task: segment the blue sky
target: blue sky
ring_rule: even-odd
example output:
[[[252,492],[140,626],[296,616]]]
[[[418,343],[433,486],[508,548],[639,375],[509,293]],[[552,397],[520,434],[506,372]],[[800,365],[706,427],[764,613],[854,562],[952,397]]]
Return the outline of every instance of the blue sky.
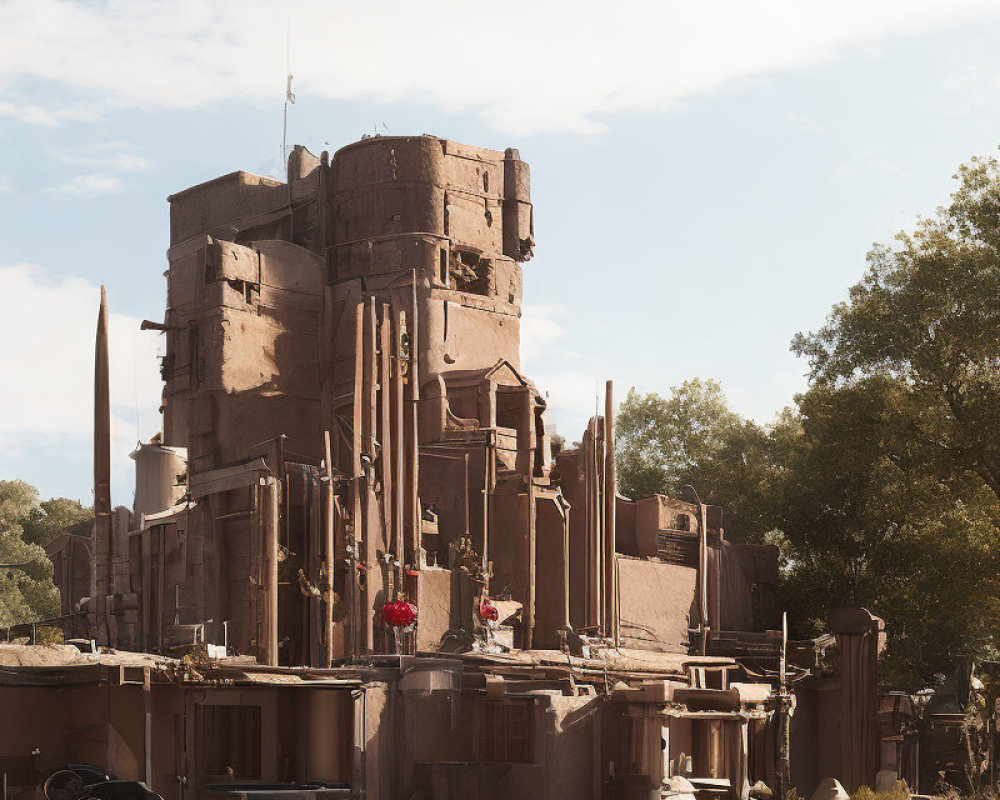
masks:
[[[995,153],[1000,139],[1000,6],[977,2],[841,3],[821,11],[801,3],[509,3],[502,15],[476,4],[441,2],[432,20],[420,17],[416,4],[385,2],[368,9],[337,3],[8,2],[0,1],[0,320],[5,366],[0,375],[0,479],[24,478],[44,494],[90,499],[92,342],[99,284],[107,283],[113,319],[114,501],[132,504],[130,448],[158,430],[157,334],[137,332],[138,320],[163,318],[168,193],[236,169],[279,174],[286,40],[297,99],[289,114],[289,141],[332,151],[367,132],[428,133],[500,149],[514,145],[531,165],[537,248],[525,271],[524,361],[527,372],[546,391],[558,431],[573,441],[593,407],[596,383],[613,377],[620,396],[631,386],[660,393],[695,375],[720,380],[735,410],[764,423],[804,388],[804,365],[787,350],[795,332],[814,329],[864,270],[867,250],[948,199],[956,166],[973,155]]]

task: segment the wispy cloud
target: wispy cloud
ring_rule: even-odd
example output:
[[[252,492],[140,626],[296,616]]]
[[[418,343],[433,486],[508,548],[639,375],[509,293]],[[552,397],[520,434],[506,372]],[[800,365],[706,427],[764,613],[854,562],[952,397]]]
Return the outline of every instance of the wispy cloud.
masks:
[[[4,368],[0,373],[0,450],[12,460],[33,448],[36,459],[58,459],[69,450],[81,450],[87,462],[92,428],[93,350],[100,288],[77,277],[52,273],[35,264],[0,265],[0,339],[8,343],[4,353]],[[127,454],[139,436],[147,438],[159,428],[157,409],[161,390],[157,359],[159,335],[139,330],[139,319],[111,312],[109,323],[110,370],[114,444],[112,448],[116,485],[130,486],[131,464]],[[113,312],[115,296],[111,290],[108,297]]]
[[[914,175],[914,171],[895,161],[889,159],[879,158],[871,158],[864,163],[869,168],[876,171],[900,177],[910,177]]]
[[[9,196],[15,194],[15,189],[14,185],[7,175],[0,174],[0,196]]]
[[[285,54],[284,42],[261,38],[261,31],[283,30],[292,23],[291,60],[300,104],[315,98],[391,102],[405,99],[447,110],[474,113],[498,129],[517,134],[556,130],[590,133],[602,131],[607,115],[663,110],[700,93],[749,77],[820,63],[895,36],[920,33],[1000,11],[991,0],[846,0],[833,4],[802,3],[798,0],[721,0],[708,4],[681,0],[620,0],[613,15],[598,0],[509,0],[500,16],[491,5],[443,0],[432,15],[420,4],[395,0],[378,3],[331,4],[325,0],[219,0],[210,4],[195,0],[114,0],[91,4],[54,0],[3,4],[4,25],[0,31],[0,90],[12,96],[39,84],[59,87],[75,108],[96,111],[119,108],[201,109],[223,101],[280,102],[284,88]],[[504,69],[455,69],[455,47],[425,47],[426,41],[446,41],[467,49],[503,42]],[[68,112],[37,106],[8,109],[6,113],[36,124],[55,124]]]
[[[526,369],[536,362],[556,355],[554,346],[565,334],[565,329],[559,320],[565,317],[570,312],[567,307],[556,304],[525,304],[522,308],[522,316],[520,325],[521,351],[521,363]]]
[[[78,175],[63,183],[43,190],[44,192],[57,195],[63,195],[83,197],[95,197],[103,195],[117,193],[123,190],[124,186],[123,182],[117,177],[103,174],[83,174]]]
[[[29,104],[20,105],[8,102],[0,102],[0,116],[14,119],[25,124],[46,127],[55,127],[66,121],[93,121],[97,119],[97,115],[92,111],[84,109],[72,108],[55,109]]]
[[[816,121],[804,115],[796,113],[792,113],[787,116],[788,122],[793,126],[807,133],[819,133],[823,130],[823,126]]]
[[[155,167],[155,161],[135,153],[135,146],[128,142],[112,141],[58,150],[54,155],[58,161],[89,169],[122,172],[133,172],[149,170]]]
[[[546,398],[548,424],[571,441],[578,439],[589,417],[593,415],[596,392],[603,392],[603,387],[594,371],[588,368],[588,360],[565,342],[566,330],[562,321],[571,312],[567,307],[556,304],[527,304],[522,309],[521,332],[521,362],[524,369],[530,372],[533,381]]]
[[[902,163],[888,158],[877,156],[866,150],[860,150],[849,161],[839,164],[834,171],[834,178],[841,180],[851,179],[860,174],[871,172],[877,172],[900,178],[911,178],[916,174],[914,170]]]

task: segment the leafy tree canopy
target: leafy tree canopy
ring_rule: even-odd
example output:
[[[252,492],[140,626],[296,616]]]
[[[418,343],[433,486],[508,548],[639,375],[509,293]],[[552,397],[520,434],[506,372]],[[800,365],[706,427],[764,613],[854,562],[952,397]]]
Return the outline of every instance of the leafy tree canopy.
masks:
[[[909,448],[917,448],[927,471],[943,476],[962,471],[974,474],[1000,498],[1000,302],[1000,165],[995,158],[978,158],[961,167],[955,177],[960,183],[949,204],[939,209],[934,217],[921,221],[913,233],[899,233],[893,245],[876,245],[868,256],[868,269],[861,281],[850,289],[848,301],[835,305],[825,325],[816,333],[796,336],[792,349],[809,359],[813,385],[845,385],[876,375],[897,378],[902,404],[917,413],[907,414],[905,436]]]
[[[977,477],[960,471],[944,477],[926,468],[922,445],[909,437],[915,421],[927,412],[921,398],[896,376],[878,375],[842,384],[817,383],[766,427],[757,425],[731,412],[717,383],[692,380],[664,398],[630,392],[622,405],[618,424],[620,477],[636,498],[659,490],[676,496],[684,483],[695,485],[704,500],[724,507],[727,537],[739,541],[766,541],[780,546],[782,570],[782,593],[795,636],[814,636],[823,630],[828,609],[840,606],[863,606],[886,619],[890,639],[881,677],[888,686],[916,688],[952,669],[957,653],[992,654],[994,632],[1000,629],[1000,545],[995,531],[1000,505]],[[698,447],[680,448],[689,430],[699,430]],[[700,387],[692,403],[689,385]]]
[[[619,492],[636,499],[658,493],[679,496],[685,483],[695,487],[705,502],[725,506],[727,535],[738,540],[759,539],[774,523],[770,493],[776,491],[783,451],[794,440],[798,422],[790,410],[782,414],[770,428],[763,428],[731,411],[721,387],[716,381],[695,378],[671,389],[669,396],[638,393],[633,386],[620,406],[616,420],[616,452]]]
[[[83,508],[78,502],[59,497],[40,502],[38,490],[23,480],[0,481],[0,625],[10,625],[58,616],[60,607],[59,593],[53,582],[53,567],[43,548],[55,534],[64,531],[86,534],[92,521],[92,510]]]

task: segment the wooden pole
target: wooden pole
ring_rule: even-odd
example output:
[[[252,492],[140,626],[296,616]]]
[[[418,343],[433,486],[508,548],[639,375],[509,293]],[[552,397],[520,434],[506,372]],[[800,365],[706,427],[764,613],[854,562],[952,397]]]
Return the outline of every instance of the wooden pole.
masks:
[[[334,497],[331,436],[328,429],[324,434],[325,476],[324,553],[325,560],[324,612],[324,627],[326,643],[325,660],[327,668],[331,666],[333,661],[334,633],[334,583],[336,552],[334,528]]]
[[[595,449],[595,480],[594,499],[598,530],[595,551],[598,555],[598,564],[596,570],[599,592],[598,610],[600,630],[605,637],[610,635],[609,626],[606,616],[607,601],[606,568],[606,508],[605,499],[606,479],[605,472],[606,450],[606,427],[604,417],[597,416],[596,423],[598,433]]]
[[[527,555],[528,593],[526,607],[524,611],[525,627],[525,646],[527,650],[532,647],[535,624],[536,606],[537,551],[535,494],[533,480],[535,445],[534,397],[530,388],[526,387],[523,392],[522,423],[525,439],[524,446],[526,450],[526,475],[528,514],[528,550]]]
[[[420,394],[419,371],[419,323],[416,270],[412,270],[412,277],[410,353],[410,375],[412,410],[411,430],[409,476],[410,514],[413,566],[418,569],[422,566],[421,559],[421,516],[419,496],[419,408]]]
[[[385,551],[395,556],[397,552],[397,539],[394,524],[393,480],[392,469],[394,440],[392,418],[392,400],[393,394],[390,375],[392,338],[391,333],[391,310],[389,304],[383,304],[381,320],[378,325],[379,373],[378,378],[379,410],[380,424],[372,427],[379,433],[380,451],[378,459],[382,492],[381,501],[382,517],[384,529],[384,543]]]
[[[615,428],[614,421],[613,382],[609,380],[606,384],[605,407],[605,465],[604,469],[605,531],[605,559],[604,563],[605,607],[605,617],[608,635],[612,638],[617,646],[619,641],[619,627],[617,601],[616,560],[616,536],[615,532],[616,512]]]
[[[264,531],[264,582],[265,596],[264,643],[263,651],[265,664],[273,666],[278,664],[278,539],[280,483],[274,476],[265,478],[267,504]]]
[[[406,321],[405,313],[396,308],[394,315],[394,334],[392,338],[392,387],[394,435],[394,446],[392,455],[394,476],[393,528],[395,536],[393,553],[401,565],[406,564],[406,541],[404,535],[404,510],[405,464],[403,360],[401,354],[401,340]],[[399,569],[399,585],[403,587],[403,570]]]
[[[364,302],[359,302],[356,309],[355,340],[355,372],[353,388],[352,423],[352,504],[350,545],[352,550],[350,579],[352,594],[352,611],[351,654],[354,658],[362,652],[361,637],[362,604],[360,578],[357,564],[361,557],[359,550],[362,524],[362,475],[361,444],[362,422],[362,393],[364,378]]]
[[[378,527],[373,519],[377,511],[377,499],[374,494],[374,466],[376,458],[377,382],[377,323],[375,298],[372,294],[365,305],[365,330],[363,424],[362,448],[368,457],[369,469],[364,480],[364,490],[362,544],[364,571],[364,652],[372,652],[374,648],[373,590],[372,586],[373,570],[377,558],[375,537]]]

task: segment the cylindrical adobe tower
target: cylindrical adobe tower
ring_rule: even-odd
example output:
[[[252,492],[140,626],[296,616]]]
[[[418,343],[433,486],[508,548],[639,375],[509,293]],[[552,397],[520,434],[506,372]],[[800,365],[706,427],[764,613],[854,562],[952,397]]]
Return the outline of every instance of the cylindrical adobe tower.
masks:
[[[518,368],[521,289],[521,262],[530,257],[533,243],[528,168],[513,148],[503,152],[458,144],[431,136],[367,138],[338,150],[332,160],[326,185],[326,205],[328,277],[321,351],[325,408],[344,412],[354,379],[353,369],[337,370],[337,365],[346,365],[354,355],[354,309],[362,296],[375,295],[377,303],[387,302],[409,313],[409,333],[417,337],[419,383],[435,382],[443,374],[488,368],[503,360]],[[411,314],[416,296],[416,326]]]

